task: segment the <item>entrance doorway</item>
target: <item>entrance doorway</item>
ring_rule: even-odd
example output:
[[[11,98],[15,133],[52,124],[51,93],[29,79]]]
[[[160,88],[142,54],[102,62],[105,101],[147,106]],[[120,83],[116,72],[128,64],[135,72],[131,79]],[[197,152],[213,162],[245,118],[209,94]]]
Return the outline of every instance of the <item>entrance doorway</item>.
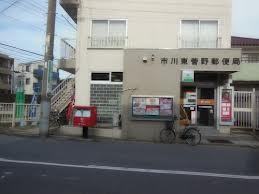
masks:
[[[216,117],[216,89],[213,87],[207,88],[209,87],[189,86],[183,86],[181,92],[181,104],[184,108],[188,116],[188,118],[191,122],[191,124],[201,126],[211,127],[215,127],[216,123],[215,121]]]
[[[197,88],[197,99],[198,97],[197,104],[197,125],[202,126],[208,126],[213,127],[215,124],[215,89],[213,88]]]

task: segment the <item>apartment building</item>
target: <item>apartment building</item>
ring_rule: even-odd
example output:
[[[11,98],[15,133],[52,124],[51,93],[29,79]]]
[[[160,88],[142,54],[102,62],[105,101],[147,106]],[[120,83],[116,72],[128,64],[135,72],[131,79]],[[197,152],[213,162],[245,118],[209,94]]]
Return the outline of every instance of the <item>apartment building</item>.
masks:
[[[37,94],[35,95],[40,95],[41,91],[43,74],[44,61],[39,60],[41,61],[33,61],[26,63],[18,64],[15,71],[20,72],[16,74],[16,90],[18,86],[24,89],[24,94],[27,95],[32,95]],[[59,81],[59,74],[57,68],[53,68],[52,79],[52,89],[58,85]]]
[[[68,62],[67,67],[63,64],[63,69],[74,67],[75,71],[75,104],[85,106],[90,105],[97,106],[99,124],[112,125],[113,115],[122,114],[122,137],[127,138],[153,140],[158,140],[160,130],[164,125],[165,120],[171,119],[173,114],[180,116],[180,108],[184,109],[193,124],[205,129],[228,133],[233,122],[233,88],[231,84],[231,74],[240,70],[241,49],[231,49],[231,24],[232,0],[226,0],[174,0],[170,1],[164,0],[145,1],[115,0],[110,1],[98,0],[60,0],[60,3],[77,24],[77,35],[74,64]]]
[[[14,59],[10,58],[6,55],[2,54],[0,54],[0,93],[3,94],[11,94],[12,90],[13,78],[12,74],[13,76]]]

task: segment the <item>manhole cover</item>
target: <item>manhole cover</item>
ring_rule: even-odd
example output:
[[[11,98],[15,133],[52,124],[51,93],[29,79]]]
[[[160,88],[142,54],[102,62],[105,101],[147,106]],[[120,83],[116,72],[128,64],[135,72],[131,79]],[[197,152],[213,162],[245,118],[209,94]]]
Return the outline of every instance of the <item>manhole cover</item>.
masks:
[[[220,139],[208,139],[209,142],[214,143],[221,143],[228,144],[232,144],[232,142],[228,140]]]

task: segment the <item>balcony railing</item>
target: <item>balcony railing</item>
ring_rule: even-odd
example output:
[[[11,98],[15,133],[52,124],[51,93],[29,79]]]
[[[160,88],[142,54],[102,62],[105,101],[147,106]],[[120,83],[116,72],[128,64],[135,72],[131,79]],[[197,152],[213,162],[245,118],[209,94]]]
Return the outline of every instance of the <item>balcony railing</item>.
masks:
[[[127,37],[123,36],[110,36],[106,37],[89,37],[88,46],[88,48],[125,48],[127,43]]]
[[[74,39],[67,39],[63,38],[65,39],[61,39],[61,58],[64,59],[74,59],[75,57],[76,50],[75,48],[76,44],[76,40]]]
[[[182,48],[221,48],[222,46],[222,39],[218,37],[219,38],[217,38],[213,40],[189,40],[181,38],[180,37],[179,43],[180,43],[179,47]]]

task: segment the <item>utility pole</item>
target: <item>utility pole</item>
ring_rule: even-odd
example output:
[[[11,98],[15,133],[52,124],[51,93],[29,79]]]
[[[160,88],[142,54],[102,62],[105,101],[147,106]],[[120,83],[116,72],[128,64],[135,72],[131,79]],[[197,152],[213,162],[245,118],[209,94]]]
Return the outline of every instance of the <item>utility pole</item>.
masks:
[[[56,0],[48,0],[48,12],[47,21],[46,40],[45,51],[44,62],[45,60],[43,78],[42,82],[41,101],[41,112],[39,130],[40,128],[40,136],[44,137],[48,137],[49,124],[50,104],[50,94],[49,96],[50,91],[49,82],[52,79],[48,79],[52,76],[53,61],[54,57],[53,55],[54,41],[55,27],[56,7]]]

